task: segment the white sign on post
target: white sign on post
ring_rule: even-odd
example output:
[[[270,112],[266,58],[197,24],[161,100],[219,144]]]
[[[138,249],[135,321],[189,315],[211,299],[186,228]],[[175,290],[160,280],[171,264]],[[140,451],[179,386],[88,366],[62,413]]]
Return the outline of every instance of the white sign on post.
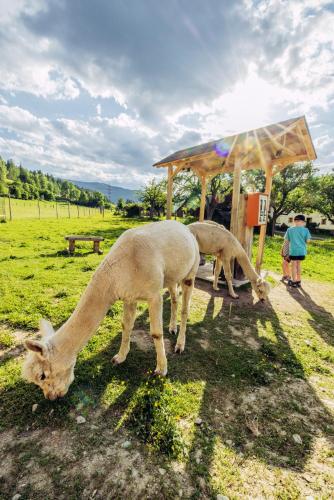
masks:
[[[259,211],[258,215],[259,219],[258,220],[258,224],[261,225],[266,224],[267,220],[267,207],[268,197],[265,195],[260,195],[259,200]]]

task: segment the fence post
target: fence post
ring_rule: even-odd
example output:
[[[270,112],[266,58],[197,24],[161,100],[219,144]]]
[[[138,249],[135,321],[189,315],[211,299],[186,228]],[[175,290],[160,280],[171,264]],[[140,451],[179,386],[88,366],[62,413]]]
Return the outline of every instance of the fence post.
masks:
[[[55,204],[56,210],[56,216],[58,220],[58,209],[57,200]]]
[[[38,207],[39,219],[41,219],[40,206],[40,201],[38,198]]]
[[[90,216],[90,207],[89,209],[89,218]]]
[[[12,212],[11,203],[11,199],[10,194],[8,194],[9,206],[9,211],[10,219],[12,222]]]
[[[70,218],[70,204],[68,201],[68,218]]]
[[[79,212],[79,205],[77,205],[77,209],[78,219],[80,217]]]

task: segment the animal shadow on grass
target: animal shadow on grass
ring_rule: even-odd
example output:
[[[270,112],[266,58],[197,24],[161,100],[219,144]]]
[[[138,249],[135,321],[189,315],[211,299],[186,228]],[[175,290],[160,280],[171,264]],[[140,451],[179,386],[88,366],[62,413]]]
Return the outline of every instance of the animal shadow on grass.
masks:
[[[210,296],[205,313],[201,320],[189,324],[185,352],[181,355],[169,354],[169,380],[185,384],[189,382],[201,382],[203,387],[202,399],[199,403],[198,422],[190,447],[187,468],[195,488],[200,487],[200,477],[207,478],[217,456],[217,446],[223,446],[232,453],[236,460],[254,456],[271,465],[301,470],[311,453],[313,440],[319,432],[328,435],[328,430],[333,424],[331,417],[307,381],[302,367],[291,348],[277,316],[270,303],[252,305],[250,291],[244,291],[248,298],[239,309],[234,299],[224,298],[220,311],[214,307],[216,294]],[[94,442],[94,446],[104,446],[103,429],[116,429],[126,414],[138,390],[147,379],[146,372],[155,367],[155,348],[142,350],[132,343],[131,350],[125,362],[115,368],[110,361],[118,351],[121,339],[119,333],[102,349],[95,352],[92,342],[92,357],[79,356],[75,372],[76,378],[65,398],[52,402],[43,399],[40,389],[21,380],[7,387],[0,395],[0,421],[8,428],[16,428],[18,432],[46,428],[71,428],[77,431],[78,438],[82,444]],[[98,432],[80,432],[75,424],[74,415],[83,414],[98,424]],[[143,329],[149,337],[147,309],[137,317],[134,329]],[[124,390],[117,392],[106,405],[102,404],[106,393],[113,383],[118,387],[123,384]],[[170,310],[170,300],[164,296],[164,318],[165,332]],[[271,336],[261,336],[261,328],[271,329]],[[230,303],[235,304],[236,313],[230,314]],[[39,404],[38,412],[32,413],[32,404]],[[206,494],[211,495],[211,486],[206,481]],[[159,389],[163,398],[164,385]],[[11,359],[6,359],[9,371]],[[208,284],[207,291],[211,294],[211,288]],[[197,460],[199,450],[202,458]]]
[[[310,314],[311,318],[308,320],[310,325],[324,341],[333,346],[334,346],[334,318],[332,314],[323,307],[315,302],[314,301],[304,288],[294,288],[287,286],[287,289],[291,296],[299,303],[302,308]]]
[[[139,351],[136,356],[132,356],[132,350],[124,363],[116,367],[112,364],[112,357],[118,352],[121,341],[121,332],[117,333],[104,349],[96,351],[91,357],[85,358],[85,353],[79,354],[75,369],[75,379],[65,397],[59,399],[54,402],[44,399],[41,389],[33,384],[29,384],[20,377],[16,382],[0,391],[0,423],[5,428],[17,427],[17,430],[28,429],[32,430],[48,426],[52,428],[65,427],[72,421],[70,414],[76,411],[78,404],[82,411],[87,412],[97,407],[107,386],[113,381],[117,383],[122,382],[126,388],[110,407],[109,415],[111,415],[111,408],[117,408],[117,415],[130,399],[141,381],[144,371],[154,367],[154,353],[143,353]],[[2,364],[10,370],[13,359],[9,356]],[[38,413],[32,413],[32,405],[38,402]],[[136,323],[141,323],[146,320],[138,316]],[[15,368],[21,371],[21,365]]]
[[[258,302],[253,305],[245,300],[240,308],[233,299],[224,299],[220,312],[214,308],[214,291],[208,303],[204,318],[192,327],[187,337],[186,354],[178,363],[177,374],[181,382],[189,379],[189,366],[193,377],[206,382],[198,417],[200,423],[197,427],[189,455],[188,470],[200,488],[199,478],[207,476],[214,465],[218,445],[227,449],[227,463],[243,461],[249,457],[256,457],[271,465],[298,470],[302,470],[312,451],[314,438],[321,432],[329,437],[333,424],[332,417],[324,406],[307,380],[302,366],[289,345],[289,340],[281,326],[279,318],[269,302],[265,304]],[[261,336],[261,329],[269,330],[271,335]],[[234,313],[230,315],[230,303],[235,304]],[[209,284],[206,291],[211,295],[211,288]],[[240,292],[250,295],[251,290]],[[228,456],[231,451],[235,457]]]

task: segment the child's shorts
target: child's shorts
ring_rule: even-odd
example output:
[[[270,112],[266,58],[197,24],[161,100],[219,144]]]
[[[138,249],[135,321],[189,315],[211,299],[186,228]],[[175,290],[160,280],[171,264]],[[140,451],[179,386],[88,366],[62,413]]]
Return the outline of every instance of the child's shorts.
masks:
[[[289,256],[290,260],[295,261],[300,261],[305,260],[305,256]]]

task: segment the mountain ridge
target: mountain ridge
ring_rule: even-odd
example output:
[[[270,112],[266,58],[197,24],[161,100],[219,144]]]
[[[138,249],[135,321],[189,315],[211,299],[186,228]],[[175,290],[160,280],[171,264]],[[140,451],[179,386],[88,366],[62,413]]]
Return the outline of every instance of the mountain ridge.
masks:
[[[117,203],[118,199],[121,198],[126,199],[124,200],[138,201],[139,197],[138,192],[139,191],[112,185],[105,183],[97,181],[96,182],[92,181],[68,180],[72,183],[79,187],[90,190],[99,192],[103,194],[113,203]]]

